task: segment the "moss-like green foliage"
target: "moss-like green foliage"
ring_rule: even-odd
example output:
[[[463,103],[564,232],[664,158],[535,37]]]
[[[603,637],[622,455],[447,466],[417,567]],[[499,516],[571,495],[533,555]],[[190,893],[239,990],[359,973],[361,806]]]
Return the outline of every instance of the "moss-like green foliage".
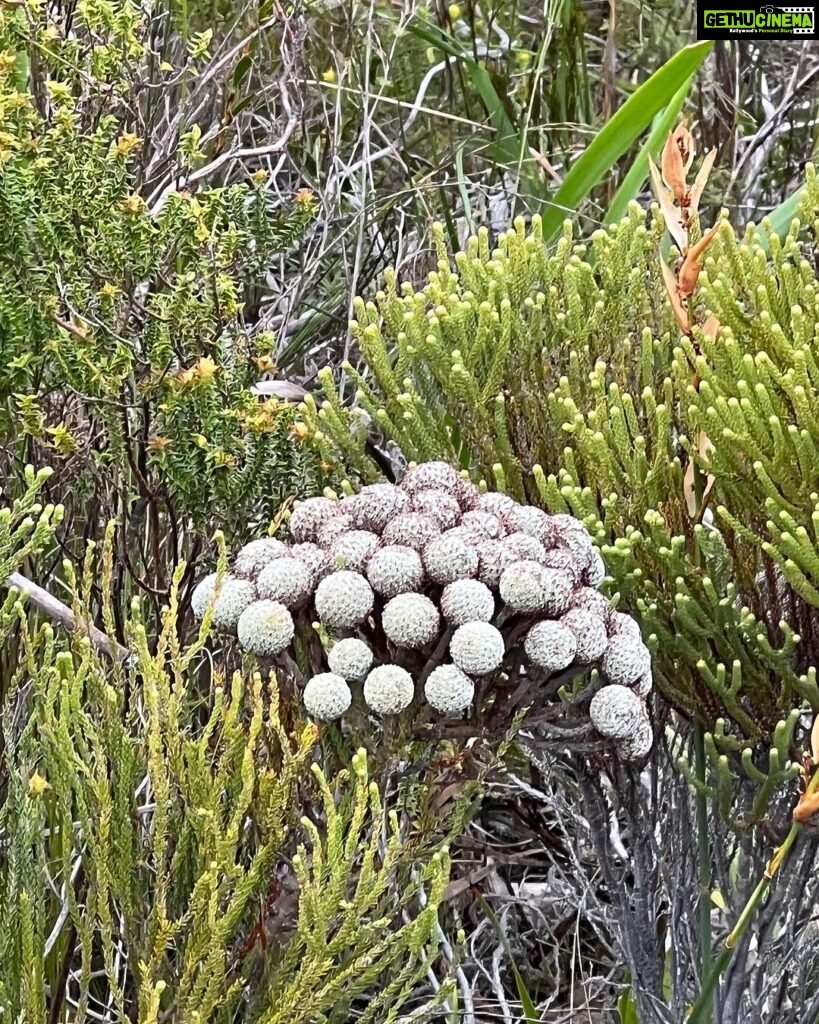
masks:
[[[438,267],[420,292],[389,275],[374,302],[357,302],[354,330],[365,366],[345,368],[357,386],[357,401],[412,460],[443,456],[518,497],[582,517],[600,546],[610,572],[610,590],[638,619],[654,653],[656,678],[666,697],[710,728],[724,718],[741,744],[774,741],[778,721],[803,700],[819,709],[813,662],[816,649],[804,603],[819,605],[815,447],[819,441],[819,374],[813,351],[817,295],[816,269],[801,241],[819,228],[819,185],[811,168],[797,221],[782,244],[753,227],[740,242],[726,223],[712,244],[694,305],[699,323],[711,312],[722,325],[714,341],[695,328],[693,338],[681,336],[667,299],[658,258],[664,223],[633,205],[623,222],[595,233],[587,243],[573,240],[570,224],[551,252],[543,244],[537,217],[529,229],[520,221],[491,248],[485,230],[451,259],[438,232]],[[304,411],[314,428],[349,449],[351,442],[325,406]]]

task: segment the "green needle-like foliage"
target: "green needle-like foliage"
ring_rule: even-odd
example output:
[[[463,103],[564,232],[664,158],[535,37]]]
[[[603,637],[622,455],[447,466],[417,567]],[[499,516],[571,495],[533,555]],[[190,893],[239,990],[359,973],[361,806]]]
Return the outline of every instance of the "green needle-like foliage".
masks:
[[[392,1021],[438,954],[438,911],[448,879],[449,861],[443,837],[420,836],[407,816],[385,807],[362,750],[352,757],[352,769],[327,778],[313,760],[318,729],[297,721],[273,678],[208,675],[202,656],[208,623],[195,643],[183,648],[177,636],[179,568],[160,636],[152,644],[137,613],[126,624],[133,660],[124,666],[98,656],[87,637],[70,645],[48,623],[36,628],[19,601],[1,611],[18,622],[22,653],[4,700],[0,798],[0,1013],[30,1023],[108,1013],[113,1019],[150,1024],[170,1019],[188,1022],[345,1022],[354,1003],[363,1021]],[[103,557],[102,587],[110,587],[111,549]],[[88,586],[74,587],[80,613]]]
[[[699,323],[712,313],[721,325],[714,341],[698,330],[682,338],[663,285],[658,255],[665,225],[633,204],[623,221],[577,242],[568,223],[554,248],[545,246],[539,221],[519,222],[491,248],[485,229],[452,257],[437,232],[438,264],[420,292],[389,275],[375,301],[357,303],[354,330],[364,364],[345,368],[358,389],[356,401],[411,459],[442,457],[458,463],[480,480],[557,512],[570,512],[583,519],[602,551],[610,574],[609,587],[624,609],[638,617],[654,655],[655,677],[665,697],[713,731],[723,719],[740,745],[772,744],[771,778],[791,773],[793,729],[777,725],[797,705],[819,706],[819,692],[811,665],[818,651],[805,605],[819,605],[819,487],[815,454],[819,440],[819,366],[814,359],[818,272],[801,240],[819,227],[819,185],[810,167],[798,219],[783,243],[770,239],[768,256],[754,227],[740,241],[725,223],[712,246],[693,307]],[[348,452],[352,434],[338,416],[306,406],[306,418]]]

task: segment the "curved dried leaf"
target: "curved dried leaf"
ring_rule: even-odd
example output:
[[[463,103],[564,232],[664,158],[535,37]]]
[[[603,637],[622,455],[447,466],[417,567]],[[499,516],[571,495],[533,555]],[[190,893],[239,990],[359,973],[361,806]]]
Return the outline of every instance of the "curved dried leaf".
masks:
[[[681,253],[685,251],[688,243],[688,232],[682,221],[681,212],[674,204],[672,196],[662,183],[659,172],[653,161],[649,157],[649,165],[652,182],[657,200],[663,214],[666,226]]]
[[[686,192],[686,175],[681,147],[678,141],[678,135],[681,125],[674,132],[670,133],[663,150],[661,160],[662,177],[665,183],[671,190],[677,201],[681,201]]]
[[[660,264],[670,301],[676,318],[683,332],[687,334],[690,332],[690,325],[687,311],[681,300],[676,278],[671,270],[666,264],[662,258],[660,258]]]
[[[711,170],[716,157],[716,149],[712,149],[706,155],[693,183],[689,193],[690,201],[688,211],[689,220],[697,216],[698,208],[700,199],[705,186],[710,175]]]
[[[680,294],[683,298],[688,298],[694,291],[702,266],[704,252],[710,244],[720,227],[720,222],[710,228],[697,243],[686,252],[683,263],[678,275],[678,286]]]

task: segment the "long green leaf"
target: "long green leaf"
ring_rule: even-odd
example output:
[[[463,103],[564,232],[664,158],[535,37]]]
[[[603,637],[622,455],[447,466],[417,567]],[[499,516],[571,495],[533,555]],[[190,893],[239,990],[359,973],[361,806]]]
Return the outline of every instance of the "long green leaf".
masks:
[[[714,42],[706,41],[689,46],[677,53],[647,80],[636,91],[610,119],[573,165],[543,216],[544,237],[550,238],[558,232],[567,214],[573,213],[595,185],[601,181],[617,161],[633,144],[648,127],[657,113],[670,104],[684,82],[691,78],[712,48]]]
[[[757,234],[757,242],[763,250],[768,251],[770,234],[783,239],[787,234],[798,210],[799,205],[805,193],[806,186],[804,184],[765,217],[770,225],[770,233],[761,229]]]
[[[508,113],[501,97],[498,93],[486,68],[476,61],[454,38],[443,33],[435,26],[425,21],[420,24],[411,24],[407,30],[417,38],[447,55],[455,58],[463,64],[475,89],[488,113],[490,121],[496,133],[495,152],[498,162],[510,169],[515,170],[526,161],[525,138],[517,130]],[[523,176],[530,186],[534,185],[534,177],[530,169],[524,168]]]
[[[509,961],[523,1011],[525,1024],[536,1023],[541,1020],[540,1016],[524,982],[523,978],[515,964],[510,945],[500,922],[487,902],[479,893],[477,897],[480,906],[492,925]]]
[[[623,991],[617,1001],[617,1008],[619,1016],[619,1024],[640,1024],[631,989],[630,988]]]
[[[648,176],[649,157],[657,159],[676,120],[688,94],[693,79],[692,75],[674,96],[661,115],[657,118],[649,136],[637,155],[614,196],[604,219],[605,224],[615,223],[623,217],[629,202],[636,198]]]

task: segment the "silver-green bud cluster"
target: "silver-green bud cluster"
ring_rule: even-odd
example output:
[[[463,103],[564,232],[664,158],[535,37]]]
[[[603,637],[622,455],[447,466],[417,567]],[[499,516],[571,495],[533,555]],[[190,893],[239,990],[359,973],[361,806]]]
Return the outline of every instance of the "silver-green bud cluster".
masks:
[[[449,464],[439,461],[410,466],[400,484],[372,484],[345,498],[317,497],[297,502],[288,521],[292,543],[265,536],[243,546],[215,596],[216,575],[207,576],[195,589],[190,602],[198,619],[213,605],[213,624],[220,630],[237,630],[240,645],[260,658],[276,657],[293,644],[297,625],[300,641],[305,640],[316,618],[329,672],[317,672],[304,687],[304,705],[312,716],[325,721],[345,714],[353,698],[349,687],[363,684],[364,700],[377,714],[398,714],[413,701],[412,677],[391,660],[437,658],[447,650],[452,663],[432,665],[423,675],[426,702],[440,714],[461,714],[474,702],[475,678],[483,678],[482,690],[531,675],[534,679],[597,669],[606,685],[595,698],[593,718],[610,731],[599,734],[619,744],[620,756],[636,760],[652,741],[644,702],[652,686],[651,659],[634,620],[614,610],[600,590],[606,567],[586,528],[571,515],[552,515],[502,494],[484,493]],[[623,713],[618,700],[638,725],[615,740],[608,722],[606,701],[615,702],[614,720]]]

